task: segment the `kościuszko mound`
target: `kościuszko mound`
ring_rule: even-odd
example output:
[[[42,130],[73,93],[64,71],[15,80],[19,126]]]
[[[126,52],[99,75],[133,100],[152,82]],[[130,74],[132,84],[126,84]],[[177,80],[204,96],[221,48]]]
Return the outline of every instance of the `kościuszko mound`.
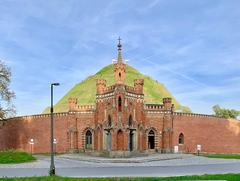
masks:
[[[60,100],[54,107],[54,112],[66,112],[69,110],[68,103],[68,98],[78,98],[78,105],[94,105],[96,98],[96,79],[105,79],[107,83],[107,86],[113,85],[115,80],[114,79],[114,68],[112,64],[103,68],[98,72],[94,75],[88,77],[84,80],[76,85],[66,94]],[[144,79],[144,96],[146,104],[162,104],[162,98],[167,97],[171,97],[175,106],[175,110],[180,110],[184,112],[190,112],[189,108],[181,105],[175,98],[166,88],[164,85],[160,83],[156,80],[154,80],[150,77],[142,74],[138,71],[132,67],[126,64],[126,72],[125,85],[133,86],[134,79]],[[44,113],[49,113],[49,108],[44,110]]]

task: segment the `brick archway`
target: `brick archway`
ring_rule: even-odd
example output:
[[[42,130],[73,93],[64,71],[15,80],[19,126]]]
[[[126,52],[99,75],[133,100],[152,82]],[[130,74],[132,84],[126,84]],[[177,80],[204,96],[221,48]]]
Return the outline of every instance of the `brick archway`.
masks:
[[[148,134],[148,149],[155,149],[155,134],[153,130],[150,130]]]
[[[124,137],[122,129],[121,131],[120,129],[117,133],[117,150],[123,150],[124,144]]]
[[[92,142],[93,138],[91,137],[93,137],[92,132],[88,129],[85,134],[85,149],[92,149]]]

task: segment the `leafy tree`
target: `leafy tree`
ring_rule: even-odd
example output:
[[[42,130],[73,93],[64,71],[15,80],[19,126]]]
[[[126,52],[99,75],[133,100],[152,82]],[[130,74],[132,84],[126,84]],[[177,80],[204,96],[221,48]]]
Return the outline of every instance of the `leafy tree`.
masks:
[[[11,74],[10,68],[2,61],[0,59],[0,120],[2,120],[9,117],[14,115],[15,113],[15,109],[11,101],[15,96],[14,92],[10,90]]]
[[[218,105],[214,105],[213,107],[213,111],[214,111],[216,116],[226,118],[233,118],[235,119],[240,115],[240,111],[239,111],[232,109],[228,109],[222,108]]]

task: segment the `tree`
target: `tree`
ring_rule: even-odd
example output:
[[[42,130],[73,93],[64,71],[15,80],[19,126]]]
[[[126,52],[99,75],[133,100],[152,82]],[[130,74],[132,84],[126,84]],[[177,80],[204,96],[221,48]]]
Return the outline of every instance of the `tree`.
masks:
[[[232,109],[228,109],[222,108],[218,105],[214,105],[213,107],[213,111],[214,111],[216,116],[226,118],[233,118],[235,119],[240,115],[240,111],[239,111]]]
[[[12,116],[15,114],[15,109],[13,103],[12,105],[12,100],[15,96],[14,92],[10,90],[11,74],[10,68],[2,61],[0,59],[0,120],[2,120]]]

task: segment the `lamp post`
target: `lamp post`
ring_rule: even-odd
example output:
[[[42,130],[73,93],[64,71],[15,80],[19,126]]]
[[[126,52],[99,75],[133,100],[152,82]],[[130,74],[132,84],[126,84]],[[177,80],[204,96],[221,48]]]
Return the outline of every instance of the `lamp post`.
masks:
[[[53,88],[54,86],[58,86],[61,84],[57,83],[52,83],[51,86],[51,111],[50,109],[51,113],[51,126],[50,133],[51,131],[50,135],[51,135],[50,141],[51,149],[50,148],[51,154],[51,161],[49,174],[50,176],[54,176],[55,174],[54,156],[53,149],[53,144],[54,140],[52,139],[54,139],[53,130],[53,122],[54,124],[53,119]]]

